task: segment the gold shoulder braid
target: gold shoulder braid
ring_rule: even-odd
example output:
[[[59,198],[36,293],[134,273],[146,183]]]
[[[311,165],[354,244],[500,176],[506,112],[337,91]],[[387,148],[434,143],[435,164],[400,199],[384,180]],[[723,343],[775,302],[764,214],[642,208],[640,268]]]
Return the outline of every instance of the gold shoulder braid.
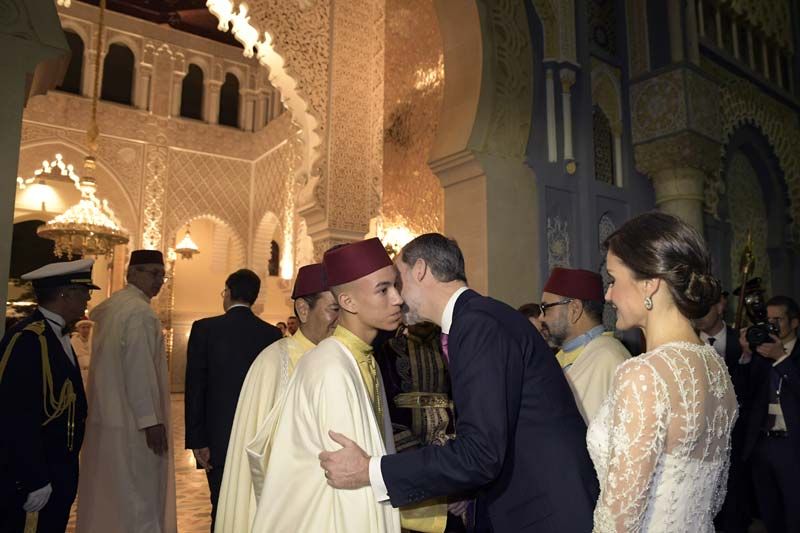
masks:
[[[42,386],[43,408],[45,414],[48,418],[42,425],[43,427],[66,412],[68,413],[67,432],[67,447],[70,452],[73,448],[75,422],[74,424],[76,396],[71,379],[66,379],[61,389],[60,394],[57,400],[53,388],[53,381],[48,354],[46,339],[44,333],[46,325],[44,321],[38,321],[30,324],[13,336],[6,349],[0,362],[0,381],[1,381],[13,348],[22,333],[29,331],[37,335],[40,345],[40,351],[42,366]]]

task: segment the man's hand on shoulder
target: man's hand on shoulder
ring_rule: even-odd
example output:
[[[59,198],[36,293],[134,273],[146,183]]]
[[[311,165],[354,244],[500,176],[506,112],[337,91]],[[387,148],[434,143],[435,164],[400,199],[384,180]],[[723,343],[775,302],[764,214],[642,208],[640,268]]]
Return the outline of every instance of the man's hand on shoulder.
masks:
[[[324,451],[319,454],[320,464],[325,473],[328,484],[335,488],[342,489],[357,489],[370,485],[369,472],[369,463],[370,457],[355,442],[340,434],[329,430],[330,439],[344,447],[340,450],[332,452]]]

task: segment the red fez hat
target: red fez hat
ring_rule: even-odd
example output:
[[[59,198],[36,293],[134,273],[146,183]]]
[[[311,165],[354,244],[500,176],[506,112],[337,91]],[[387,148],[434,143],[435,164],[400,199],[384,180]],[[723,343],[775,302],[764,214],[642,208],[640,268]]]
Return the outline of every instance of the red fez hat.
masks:
[[[604,297],[602,277],[597,273],[590,271],[578,269],[570,269],[557,267],[552,270],[551,274],[544,287],[543,291],[569,298],[573,298],[588,301],[603,301]]]
[[[326,252],[323,258],[323,263],[327,278],[327,285],[331,287],[344,284],[364,277],[383,268],[393,264],[381,241],[377,238],[372,238],[367,240],[356,242],[332,249]]]
[[[301,267],[298,271],[291,298],[294,299],[319,293],[328,290],[328,288],[325,277],[325,271],[322,263],[317,263]]]
[[[134,250],[131,254],[129,265],[130,266],[145,264],[157,264],[164,265],[163,255],[161,251],[155,250]]]

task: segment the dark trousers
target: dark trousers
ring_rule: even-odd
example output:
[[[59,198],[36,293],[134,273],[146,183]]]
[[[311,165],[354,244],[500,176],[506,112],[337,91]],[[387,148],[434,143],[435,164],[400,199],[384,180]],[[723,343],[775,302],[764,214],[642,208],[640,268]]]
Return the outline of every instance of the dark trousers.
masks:
[[[210,498],[212,505],[211,518],[212,516],[211,529],[212,533],[213,533],[217,508],[223,475],[223,466],[214,466],[211,470],[206,473],[210,491]]]
[[[77,494],[78,478],[78,463],[76,462],[65,465],[58,465],[51,468],[51,478],[50,482],[53,490],[47,503],[38,513],[38,533],[63,533],[66,529],[71,508]],[[20,533],[24,531],[26,513],[22,507],[27,498],[27,493],[17,495],[14,502],[0,518],[0,533]]]
[[[800,451],[793,449],[788,438],[781,438],[762,436],[754,448],[752,459],[753,485],[762,518],[766,525],[769,533],[800,533],[800,506],[798,496],[800,489]]]
[[[729,470],[726,498],[720,511],[714,521],[716,528],[728,533],[747,533],[752,519],[750,502],[752,497],[750,467],[749,463],[737,458],[732,458]]]

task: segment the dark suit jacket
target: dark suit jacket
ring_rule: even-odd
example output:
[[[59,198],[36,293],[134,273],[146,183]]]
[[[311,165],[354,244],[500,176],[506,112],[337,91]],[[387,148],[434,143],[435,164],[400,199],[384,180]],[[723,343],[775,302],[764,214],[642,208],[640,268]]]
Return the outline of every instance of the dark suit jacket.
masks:
[[[773,369],[773,361],[753,353],[748,379],[748,395],[745,407],[747,412],[743,454],[746,459],[752,452],[760,436],[760,431],[764,427],[768,411],[770,392],[770,373]],[[774,367],[782,378],[780,402],[788,432],[788,437],[794,450],[800,455],[800,340],[798,340],[789,357]]]
[[[730,326],[726,326],[726,341],[724,359],[730,375],[739,408],[739,414],[732,433],[732,459],[737,460],[741,458],[742,448],[744,444],[747,415],[747,408],[746,399],[748,395],[749,374],[751,369],[749,364],[745,365],[739,364],[742,353],[738,332]]]
[[[415,451],[382,457],[381,469],[393,506],[400,506],[442,495],[477,490],[477,530],[500,532],[591,532],[593,510],[599,490],[595,472],[587,451],[585,439],[586,427],[577,409],[573,395],[552,352],[536,330],[525,317],[507,305],[469,290],[457,299],[449,338],[450,374],[456,413],[456,438],[442,447],[429,446]]]
[[[280,330],[260,319],[248,307],[238,306],[229,309],[224,315],[198,320],[193,324],[188,344],[185,389],[186,449],[210,447],[212,466],[221,468],[224,464],[229,437],[242,384],[252,363],[263,349],[281,338]]]
[[[42,314],[37,310],[28,318],[19,322],[7,332],[0,342],[0,356],[6,365],[0,379],[0,484],[3,495],[15,492],[26,494],[44,486],[56,477],[64,477],[56,471],[75,467],[83,440],[87,410],[87,404],[79,367],[71,362],[61,343]],[[56,400],[60,397],[63,385],[70,380],[75,395],[74,414],[74,428],[71,450],[68,443],[69,409],[44,425],[53,411],[48,394],[46,407],[43,392],[42,337],[47,351],[47,359],[52,377],[52,390]],[[7,358],[3,357],[10,342],[21,331]],[[34,329],[43,327],[41,338]]]

